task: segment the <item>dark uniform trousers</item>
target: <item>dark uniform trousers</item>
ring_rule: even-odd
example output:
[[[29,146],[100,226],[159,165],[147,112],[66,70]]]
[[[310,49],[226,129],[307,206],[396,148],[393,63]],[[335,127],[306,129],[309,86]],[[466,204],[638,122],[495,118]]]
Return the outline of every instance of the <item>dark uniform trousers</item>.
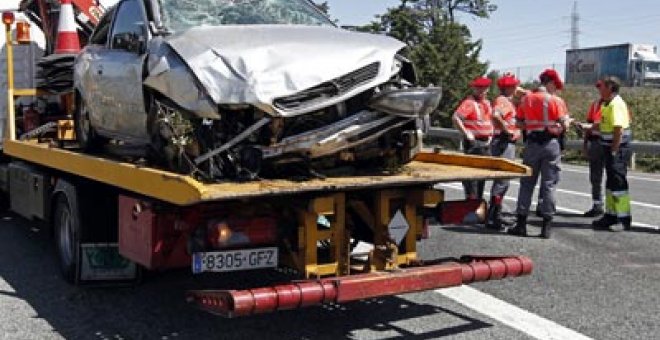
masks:
[[[465,154],[474,155],[490,156],[490,146],[487,140],[480,140],[478,139],[474,141],[465,140],[463,141],[464,151]],[[483,197],[485,182],[483,179],[478,181],[463,181],[462,183],[464,188],[466,199],[482,199]]]
[[[594,204],[602,207],[604,203],[603,196],[603,179],[605,163],[605,156],[603,151],[603,147],[600,143],[600,138],[596,137],[590,139],[588,142],[588,147],[587,151],[589,159],[589,175],[592,191],[592,200]]]
[[[535,186],[540,176],[541,178],[539,195],[542,199],[539,211],[544,218],[551,218],[554,214],[556,209],[554,195],[556,188],[560,178],[561,152],[560,144],[557,138],[551,138],[547,140],[535,140],[528,137],[525,145],[525,149],[523,155],[523,163],[532,169],[532,176],[524,177],[520,180],[521,183],[519,191],[517,209],[517,214],[526,216],[528,215]]]
[[[606,187],[609,196],[612,196],[608,203],[612,206],[606,206],[606,215],[615,215],[611,218],[616,218],[621,222],[625,224],[631,224],[629,187],[627,179],[627,170],[632,153],[632,151],[628,143],[622,143],[619,148],[619,152],[612,156],[611,146],[603,145],[602,148],[604,153],[606,177]]]
[[[511,160],[515,159],[515,141],[511,141],[508,135],[499,135],[494,138],[491,147],[491,155],[495,157],[499,157]],[[494,180],[492,186],[491,193],[491,197],[504,197],[510,185],[510,180]]]

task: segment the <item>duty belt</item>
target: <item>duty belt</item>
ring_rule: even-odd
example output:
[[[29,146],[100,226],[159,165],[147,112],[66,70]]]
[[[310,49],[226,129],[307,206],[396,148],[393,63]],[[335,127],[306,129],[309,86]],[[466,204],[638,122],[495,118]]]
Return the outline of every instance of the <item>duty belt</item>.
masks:
[[[475,138],[475,140],[474,141],[470,141],[466,139],[465,138],[464,144],[473,147],[485,148],[489,147],[490,143],[489,144],[488,138]]]
[[[545,143],[553,139],[557,139],[559,136],[552,135],[552,134],[546,131],[534,131],[527,134],[527,140],[532,142],[539,143]]]
[[[501,133],[503,134],[496,135],[492,138],[499,140],[500,141],[504,140],[510,143],[515,144],[517,141],[517,139],[513,139],[513,135],[509,134],[507,134]]]

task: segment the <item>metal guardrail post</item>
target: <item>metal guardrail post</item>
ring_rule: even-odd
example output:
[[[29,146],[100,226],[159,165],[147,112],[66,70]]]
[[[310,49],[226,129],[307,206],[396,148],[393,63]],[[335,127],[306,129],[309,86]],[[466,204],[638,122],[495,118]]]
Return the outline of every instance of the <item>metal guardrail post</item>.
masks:
[[[638,141],[633,141],[630,143],[634,154],[646,154],[655,156],[660,155],[660,143],[656,142]],[[460,134],[457,130],[450,128],[444,128],[434,127],[429,129],[427,136],[455,140],[461,143],[462,138]],[[566,142],[566,148],[572,150],[581,150],[582,146],[582,140],[570,140]],[[636,158],[634,155],[633,160]]]
[[[636,170],[636,154],[634,151],[631,156],[630,167],[631,170]]]

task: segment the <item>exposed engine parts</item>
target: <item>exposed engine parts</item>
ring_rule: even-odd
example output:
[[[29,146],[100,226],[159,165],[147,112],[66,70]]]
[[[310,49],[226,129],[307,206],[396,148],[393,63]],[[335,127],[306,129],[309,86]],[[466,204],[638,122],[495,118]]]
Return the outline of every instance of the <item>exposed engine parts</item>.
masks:
[[[228,150],[244,140],[257,131],[265,125],[269,123],[272,120],[269,118],[263,118],[236,136],[226,143],[221,146],[202,155],[194,159],[195,164],[199,165],[200,163],[204,162],[221,153]]]
[[[87,45],[73,62],[73,85],[81,108],[77,111],[76,138],[82,150],[91,152],[110,140],[142,150],[147,149],[152,164],[205,181],[250,180],[261,178],[307,178],[391,169],[410,161],[419,148],[425,122],[440,100],[440,88],[416,88],[417,80],[413,64],[403,56],[406,44],[390,37],[341,29],[304,0],[269,1],[190,0],[184,1],[154,1],[143,15],[135,3],[115,8],[100,20]],[[148,24],[116,33],[114,27],[123,27],[123,17]],[[59,80],[59,64],[48,61],[54,71],[42,74],[52,83]]]
[[[185,118],[179,111],[170,107],[157,100],[154,101],[155,111],[151,113],[155,115],[151,129],[152,133],[152,151],[166,161],[169,168],[178,172],[187,172],[193,169],[194,164],[189,156],[197,153],[198,144],[194,140],[194,129],[190,120]]]
[[[221,119],[200,118],[179,108],[165,100],[154,100],[154,107],[151,111],[152,150],[156,161],[176,172],[189,174],[203,181],[233,180],[252,180],[262,177],[306,178],[318,177],[343,171],[355,171],[355,165],[360,164],[367,169],[392,168],[410,161],[420,144],[420,110],[427,110],[439,100],[439,89],[403,89],[379,92],[369,91],[346,102],[315,112],[292,117],[273,117],[252,106],[228,106],[221,109]],[[411,96],[411,102],[421,96],[420,105],[406,104],[406,96]],[[401,114],[382,113],[388,109],[387,105],[394,106],[390,110],[403,110]],[[375,102],[386,109],[375,111],[368,106]],[[392,94],[399,102],[393,105],[386,98]]]

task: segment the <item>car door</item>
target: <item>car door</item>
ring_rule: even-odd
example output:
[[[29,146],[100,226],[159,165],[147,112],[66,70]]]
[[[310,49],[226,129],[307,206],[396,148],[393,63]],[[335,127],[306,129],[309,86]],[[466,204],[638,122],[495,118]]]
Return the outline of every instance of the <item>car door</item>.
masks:
[[[106,122],[102,119],[106,116],[101,110],[102,93],[99,89],[98,84],[102,81],[101,77],[100,68],[101,58],[104,54],[104,50],[108,48],[110,31],[116,7],[112,7],[101,19],[93,34],[90,38],[89,42],[77,59],[75,65],[76,76],[74,78],[76,82],[76,87],[80,92],[82,99],[88,108],[89,118],[95,130],[99,126],[105,126]]]
[[[99,56],[96,72],[99,80],[97,84],[100,110],[104,115],[101,120],[104,124],[99,127],[106,134],[118,139],[138,143],[148,143],[147,124],[147,115],[145,111],[142,79],[143,67],[146,56],[144,51],[148,37],[147,23],[142,0],[125,0],[120,3],[115,15],[110,35],[108,47],[98,52]]]

